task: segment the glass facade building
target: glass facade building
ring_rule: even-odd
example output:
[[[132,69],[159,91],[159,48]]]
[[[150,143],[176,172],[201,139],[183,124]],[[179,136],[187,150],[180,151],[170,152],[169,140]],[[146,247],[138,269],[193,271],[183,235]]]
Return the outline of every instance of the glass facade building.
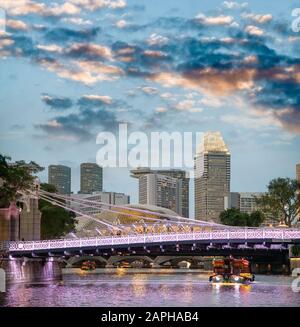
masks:
[[[71,194],[71,168],[63,165],[50,165],[48,168],[48,183],[55,186],[58,193],[63,194]]]
[[[222,211],[228,207],[228,200],[230,193],[230,153],[220,133],[221,132],[207,132],[204,135],[197,151],[195,158],[195,219],[215,222],[219,222],[219,216]]]
[[[101,192],[103,189],[103,172],[102,167],[99,166],[95,163],[82,163],[80,167],[80,193],[85,194],[91,194],[94,192]]]
[[[142,177],[149,174],[154,174],[163,175],[168,177],[175,178],[179,183],[180,190],[180,194],[178,199],[178,203],[177,207],[181,209],[175,210],[178,213],[184,217],[189,217],[189,177],[186,171],[179,169],[175,169],[163,170],[165,169],[154,170],[145,167],[145,168],[141,167],[133,170],[131,170],[131,176],[139,179]],[[139,203],[143,204],[147,204],[145,199],[146,197],[145,188],[141,187],[141,181],[139,180]],[[169,206],[161,206],[170,209]]]

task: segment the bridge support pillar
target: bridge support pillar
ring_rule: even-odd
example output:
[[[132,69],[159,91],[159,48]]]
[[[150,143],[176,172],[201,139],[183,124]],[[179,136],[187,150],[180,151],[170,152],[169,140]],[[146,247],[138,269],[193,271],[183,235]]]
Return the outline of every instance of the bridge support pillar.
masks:
[[[0,268],[0,293],[5,293],[6,291],[6,274],[4,269]]]

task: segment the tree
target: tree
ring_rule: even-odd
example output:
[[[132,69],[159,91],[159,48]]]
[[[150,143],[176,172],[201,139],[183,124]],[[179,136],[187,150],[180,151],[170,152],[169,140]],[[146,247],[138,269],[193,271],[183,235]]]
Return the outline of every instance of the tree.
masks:
[[[268,192],[259,198],[255,199],[257,203],[265,214],[269,215],[274,221],[286,223],[285,224],[290,227],[296,222],[298,217],[300,213],[300,185],[298,181],[293,179],[287,178],[278,178],[270,181],[268,188]]]
[[[39,209],[41,212],[41,239],[49,239],[58,238],[63,236],[73,231],[77,222],[75,218],[76,216],[73,212],[69,212],[63,208],[56,206],[45,200],[41,199],[39,201]],[[48,192],[55,193],[57,188],[50,184],[44,183],[40,185],[41,189]]]
[[[0,154],[0,177],[1,181],[0,188],[0,208],[8,208],[11,202],[16,202],[20,196],[20,192],[26,193],[30,190],[34,191],[34,186],[35,174],[45,169],[39,166],[39,165],[32,161],[28,163],[24,161],[17,161],[13,163],[10,163],[11,158]]]
[[[247,226],[253,227],[257,227],[261,225],[263,222],[265,218],[265,217],[262,211],[257,210],[257,211],[252,212],[249,216],[248,222]]]
[[[250,214],[246,213],[240,212],[240,210],[235,208],[231,208],[224,211],[220,214],[220,219],[222,224],[233,226],[239,226],[258,227],[262,223],[264,219],[264,215],[260,211],[256,211]]]

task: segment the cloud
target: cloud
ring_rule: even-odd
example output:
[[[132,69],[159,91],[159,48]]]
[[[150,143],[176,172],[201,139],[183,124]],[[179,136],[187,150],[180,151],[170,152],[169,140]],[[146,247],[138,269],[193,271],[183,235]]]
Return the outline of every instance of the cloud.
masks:
[[[84,95],[79,99],[78,104],[81,106],[91,106],[89,105],[97,106],[110,105],[113,101],[111,97],[110,96],[96,95]]]
[[[73,104],[72,100],[66,97],[54,97],[47,94],[43,94],[41,98],[42,101],[48,106],[52,109],[59,110],[65,110],[71,108]]]
[[[81,41],[87,42],[92,40],[96,37],[100,30],[100,28],[99,27],[80,29],[74,29],[58,27],[59,28],[54,28],[47,31],[45,35],[45,39],[56,42],[77,41]]]
[[[147,40],[147,42],[150,46],[159,45],[164,45],[168,43],[169,39],[167,37],[159,35],[155,33],[151,34]]]
[[[5,19],[6,28],[14,30],[24,31],[28,30],[28,25],[24,22],[20,20],[15,20],[7,19],[6,21]],[[0,26],[1,24],[1,18],[0,20]]]
[[[127,25],[128,27],[128,24],[126,20],[122,19],[123,20],[120,20],[116,22],[116,26],[121,29],[126,27]]]
[[[249,5],[248,4],[247,2],[240,3],[232,1],[224,1],[223,4],[224,7],[228,9],[236,9],[245,8]]]
[[[217,16],[207,16],[202,13],[199,13],[195,18],[196,22],[205,25],[213,26],[224,25],[230,25],[234,21],[232,16],[227,16],[223,15]]]
[[[174,106],[175,108],[176,109],[180,111],[198,112],[204,111],[202,110],[204,109],[195,107],[196,103],[196,101],[192,100],[183,100],[179,102]]]
[[[67,0],[60,4],[54,3],[48,7],[45,3],[39,3],[35,1],[29,0],[18,0],[14,1],[10,0],[0,0],[0,7],[6,10],[10,16],[22,16],[30,14],[34,14],[47,17],[51,16],[55,17],[67,15],[75,15],[80,13],[82,9],[93,11],[104,8],[117,9],[121,9],[126,7],[126,2],[123,0]]]
[[[67,54],[73,57],[79,57],[77,58],[83,57],[87,59],[96,59],[98,58],[103,59],[112,60],[113,55],[111,50],[109,47],[101,45],[88,43],[77,43],[72,45],[66,50],[66,54]]]
[[[63,18],[62,21],[68,23],[76,25],[91,25],[93,24],[91,20],[87,20],[79,17],[71,17],[67,18]]]
[[[274,17],[270,14],[260,14],[246,13],[241,15],[242,17],[242,18],[251,20],[255,22],[255,23],[264,24],[270,22],[273,18]]]
[[[299,132],[299,106],[300,62],[297,47],[282,47],[278,37],[285,35],[288,43],[297,41],[290,31],[289,25],[283,21],[277,20],[269,13],[258,14],[236,11],[234,15],[218,14],[226,9],[242,9],[244,5],[233,1],[225,1],[217,14],[200,14],[195,18],[169,16],[153,19],[146,23],[137,25],[127,22],[127,15],[114,15],[112,21],[125,29],[123,33],[113,28],[108,34],[105,23],[101,24],[101,30],[97,25],[82,27],[87,19],[92,20],[94,16],[85,11],[107,8],[120,10],[126,6],[125,1],[85,0],[69,0],[59,4],[48,5],[27,0],[22,0],[13,6],[11,1],[0,0],[9,10],[15,12],[11,16],[23,13],[40,14],[45,20],[43,27],[34,30],[34,38],[22,33],[36,25],[16,20],[11,25],[19,32],[0,36],[0,56],[25,57],[61,78],[90,86],[102,81],[114,81],[120,78],[139,78],[138,85],[155,82],[163,86],[175,89],[165,91],[160,95],[164,105],[155,104],[155,108],[166,107],[168,112],[180,114],[205,108],[222,107],[224,97],[237,97],[261,113],[268,112],[271,118],[284,128]],[[103,96],[91,91],[90,98],[82,98],[91,109],[102,108]],[[191,98],[180,101],[176,88],[191,90],[201,93],[201,99]],[[156,94],[156,88],[144,85],[140,90],[146,94]],[[128,42],[118,41],[119,36],[125,37]],[[48,10],[55,19],[51,19],[45,14]],[[77,25],[63,27],[62,22]],[[160,118],[162,113],[154,109]],[[80,16],[78,10],[85,14]],[[57,124],[62,124],[58,118]]]
[[[169,110],[165,107],[160,107],[162,106],[158,107],[155,109],[156,112],[161,113],[167,112]]]
[[[250,35],[260,36],[264,34],[264,31],[260,28],[256,26],[252,25],[248,25],[247,27],[246,25],[245,32],[248,33]]]
[[[14,16],[25,15],[33,13],[38,14],[42,14],[45,8],[45,4],[43,3],[38,3],[34,1],[28,0],[20,0],[16,1],[6,0],[0,0],[0,8],[6,10],[9,15]]]
[[[126,7],[126,1],[122,0],[69,0],[70,2],[83,8],[88,10],[93,11],[104,8],[117,9],[121,9]]]
[[[209,68],[204,69],[198,69],[186,71],[181,74],[167,73],[163,73],[153,74],[151,77],[152,80],[160,83],[166,87],[181,87],[189,89],[195,89],[210,95],[213,94],[221,96],[228,95],[233,92],[237,91],[250,90],[253,86],[253,78],[255,71],[250,69],[228,70],[221,70]]]
[[[238,127],[242,127],[248,129],[261,130],[262,128],[267,129],[273,129],[281,126],[280,122],[273,117],[272,113],[269,113],[262,115],[252,113],[252,115],[250,115],[246,113],[242,113],[233,115],[231,114],[221,115],[220,119],[221,121]]]
[[[14,42],[14,41],[10,39],[6,38],[7,39],[0,39],[0,49],[2,49],[6,47],[10,46],[15,43]]]
[[[153,95],[158,93],[158,89],[154,87],[146,86],[142,87],[139,88],[146,94],[149,95]]]
[[[43,12],[43,15],[48,16],[57,16],[70,15],[74,15],[80,13],[80,9],[76,6],[73,4],[69,2],[66,2],[61,5],[56,5],[49,7],[45,8]]]
[[[37,49],[48,52],[61,53],[63,52],[63,48],[62,47],[55,44],[50,44],[46,45],[38,44],[37,47]]]
[[[56,74],[60,77],[66,79],[72,80],[78,82],[88,85],[94,84],[100,81],[111,81],[117,79],[122,74],[122,70],[120,68],[110,65],[106,65],[102,63],[91,61],[73,61],[67,65],[58,61],[54,59],[47,58],[43,58],[37,60],[40,65],[47,70]]]
[[[104,102],[103,106],[100,110],[98,106],[95,111],[92,107],[85,106],[80,108],[79,112],[70,114],[65,116],[58,116],[53,118],[46,123],[42,124],[36,124],[34,128],[41,130],[46,134],[48,138],[71,141],[85,142],[97,137],[96,136],[99,130],[111,131],[115,131],[120,123],[116,115],[113,111],[107,109]]]

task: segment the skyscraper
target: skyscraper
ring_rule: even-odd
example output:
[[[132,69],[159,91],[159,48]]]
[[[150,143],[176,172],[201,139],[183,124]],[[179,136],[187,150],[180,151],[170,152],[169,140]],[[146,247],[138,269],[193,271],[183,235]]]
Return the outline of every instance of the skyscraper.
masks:
[[[182,215],[182,203],[180,200],[182,193],[182,182],[174,177],[163,175],[155,173],[142,175],[139,179],[139,203],[144,204],[153,205],[170,209],[176,212],[180,215]]]
[[[80,167],[80,193],[85,194],[91,194],[94,192],[101,192],[103,188],[103,174],[102,167],[99,166],[95,163],[82,163]]]
[[[195,158],[195,219],[218,222],[220,213],[228,206],[228,202],[230,190],[230,153],[222,137],[220,132],[209,132],[205,133],[197,151]]]
[[[48,183],[55,186],[57,190],[58,193],[65,194],[70,194],[71,192],[71,168],[63,165],[49,165],[48,170]]]
[[[228,206],[228,208],[235,208],[240,210],[241,212],[251,214],[251,213],[260,209],[258,203],[257,205],[256,199],[261,197],[266,193],[260,192],[230,192]]]
[[[189,217],[189,178],[186,171],[178,169],[163,170],[152,170],[149,168],[138,168],[131,171],[131,176],[135,178],[139,178],[139,179],[145,175],[150,174],[155,174],[167,176],[177,179],[180,182],[181,194],[178,199],[179,203],[179,207],[181,208],[180,213],[176,211],[184,217]],[[143,191],[139,186],[139,203],[144,204],[148,203],[141,199],[145,196],[141,194]]]

